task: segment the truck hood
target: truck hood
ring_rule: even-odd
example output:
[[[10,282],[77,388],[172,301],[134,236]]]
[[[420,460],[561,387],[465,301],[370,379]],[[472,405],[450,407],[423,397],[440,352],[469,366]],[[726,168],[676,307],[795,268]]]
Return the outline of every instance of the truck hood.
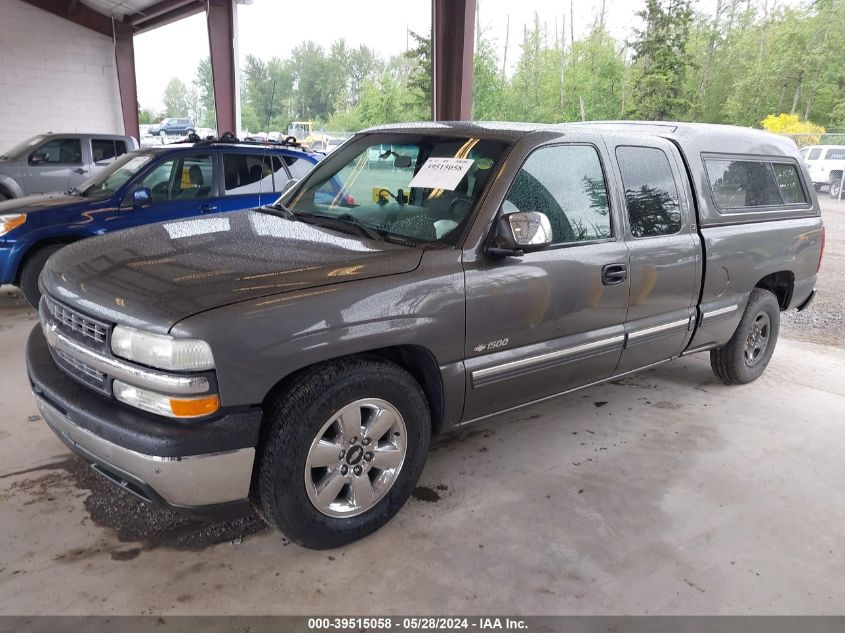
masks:
[[[423,250],[363,238],[255,211],[211,215],[180,221],[147,225],[77,242],[64,248],[49,259],[42,275],[44,290],[55,298],[101,319],[159,332],[167,332],[175,323],[194,314],[237,302],[321,286],[412,271],[419,265]]]
[[[17,213],[25,213],[27,214],[50,210],[58,207],[85,206],[92,204],[92,200],[77,196],[73,196],[62,193],[48,193],[15,198],[6,201],[0,202],[0,214]]]

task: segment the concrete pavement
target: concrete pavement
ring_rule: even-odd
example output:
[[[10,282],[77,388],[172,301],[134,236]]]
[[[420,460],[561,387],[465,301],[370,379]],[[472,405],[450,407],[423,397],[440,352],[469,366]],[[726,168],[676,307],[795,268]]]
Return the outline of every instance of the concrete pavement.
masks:
[[[0,540],[0,614],[600,614],[835,614],[845,605],[845,486],[845,462],[842,458],[845,412],[845,349],[782,338],[767,373],[753,385],[728,388],[716,382],[705,355],[678,360],[642,374],[525,409],[437,440],[415,498],[380,532],[347,548],[322,553],[301,549],[252,521],[206,527],[151,509],[101,481],[73,459],[42,422],[29,392],[23,362],[24,339],[35,322],[31,310],[0,308]]]

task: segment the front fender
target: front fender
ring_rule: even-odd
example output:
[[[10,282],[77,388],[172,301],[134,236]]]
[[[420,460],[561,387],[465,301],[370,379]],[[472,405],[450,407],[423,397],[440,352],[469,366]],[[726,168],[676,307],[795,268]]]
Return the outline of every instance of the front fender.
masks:
[[[190,317],[176,324],[171,330],[174,335],[199,338],[208,341],[213,350],[222,404],[226,406],[257,405],[285,377],[307,366],[337,358],[388,347],[411,345],[428,349],[441,368],[462,361],[464,346],[465,309],[464,283],[459,250],[426,251],[419,267],[413,272],[301,290],[229,305]],[[444,389],[463,388],[463,381],[458,385],[444,383]]]
[[[23,189],[14,178],[6,174],[2,174],[0,177],[0,190],[4,190],[11,194],[11,198],[18,198],[24,195]]]

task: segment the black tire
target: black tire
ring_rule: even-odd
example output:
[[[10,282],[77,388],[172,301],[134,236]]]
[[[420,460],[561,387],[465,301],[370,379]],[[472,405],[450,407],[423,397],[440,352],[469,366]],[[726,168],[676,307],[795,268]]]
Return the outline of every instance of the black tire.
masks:
[[[835,180],[830,183],[829,187],[829,191],[830,197],[834,199],[838,199],[839,197],[841,182],[840,180]]]
[[[193,128],[189,128],[186,132],[186,136],[187,135],[195,134],[196,132]]]
[[[744,313],[734,334],[727,344],[710,352],[711,367],[714,372],[726,385],[750,383],[758,378],[765,370],[773,354],[779,333],[780,307],[777,299],[771,291],[756,287],[752,292]],[[757,348],[765,338],[765,349]]]
[[[2,192],[0,192],[0,202],[5,201],[9,199],[9,197]]]
[[[46,262],[51,255],[62,248],[65,244],[51,244],[39,248],[28,256],[21,271],[19,286],[25,297],[33,307],[37,308],[41,297],[41,293],[38,284],[39,276]]]
[[[167,134],[166,130],[162,129],[158,131],[158,135],[161,137],[163,137],[167,135]]]
[[[365,537],[385,525],[405,503],[417,482],[424,466],[430,442],[431,424],[428,403],[419,385],[409,373],[393,363],[374,358],[358,358],[333,362],[308,371],[267,407],[261,436],[251,494],[253,502],[266,521],[280,530],[292,541],[313,549],[335,548]],[[361,514],[347,517],[334,517],[321,512],[312,502],[306,489],[306,466],[309,450],[326,422],[345,406],[363,398],[379,398],[393,406],[402,416],[406,430],[406,452],[400,469],[392,485],[378,502]]]

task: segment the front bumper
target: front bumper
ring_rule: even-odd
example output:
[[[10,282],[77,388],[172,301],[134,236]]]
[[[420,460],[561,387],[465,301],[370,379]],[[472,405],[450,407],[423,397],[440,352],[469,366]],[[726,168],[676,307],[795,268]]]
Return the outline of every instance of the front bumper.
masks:
[[[146,500],[201,516],[218,517],[235,515],[246,511],[261,417],[260,409],[224,411],[210,420],[172,422],[121,404],[80,384],[60,369],[53,360],[41,328],[38,324],[30,334],[27,345],[27,366],[36,401],[47,424],[70,449],[94,465],[96,469],[124,488]]]

